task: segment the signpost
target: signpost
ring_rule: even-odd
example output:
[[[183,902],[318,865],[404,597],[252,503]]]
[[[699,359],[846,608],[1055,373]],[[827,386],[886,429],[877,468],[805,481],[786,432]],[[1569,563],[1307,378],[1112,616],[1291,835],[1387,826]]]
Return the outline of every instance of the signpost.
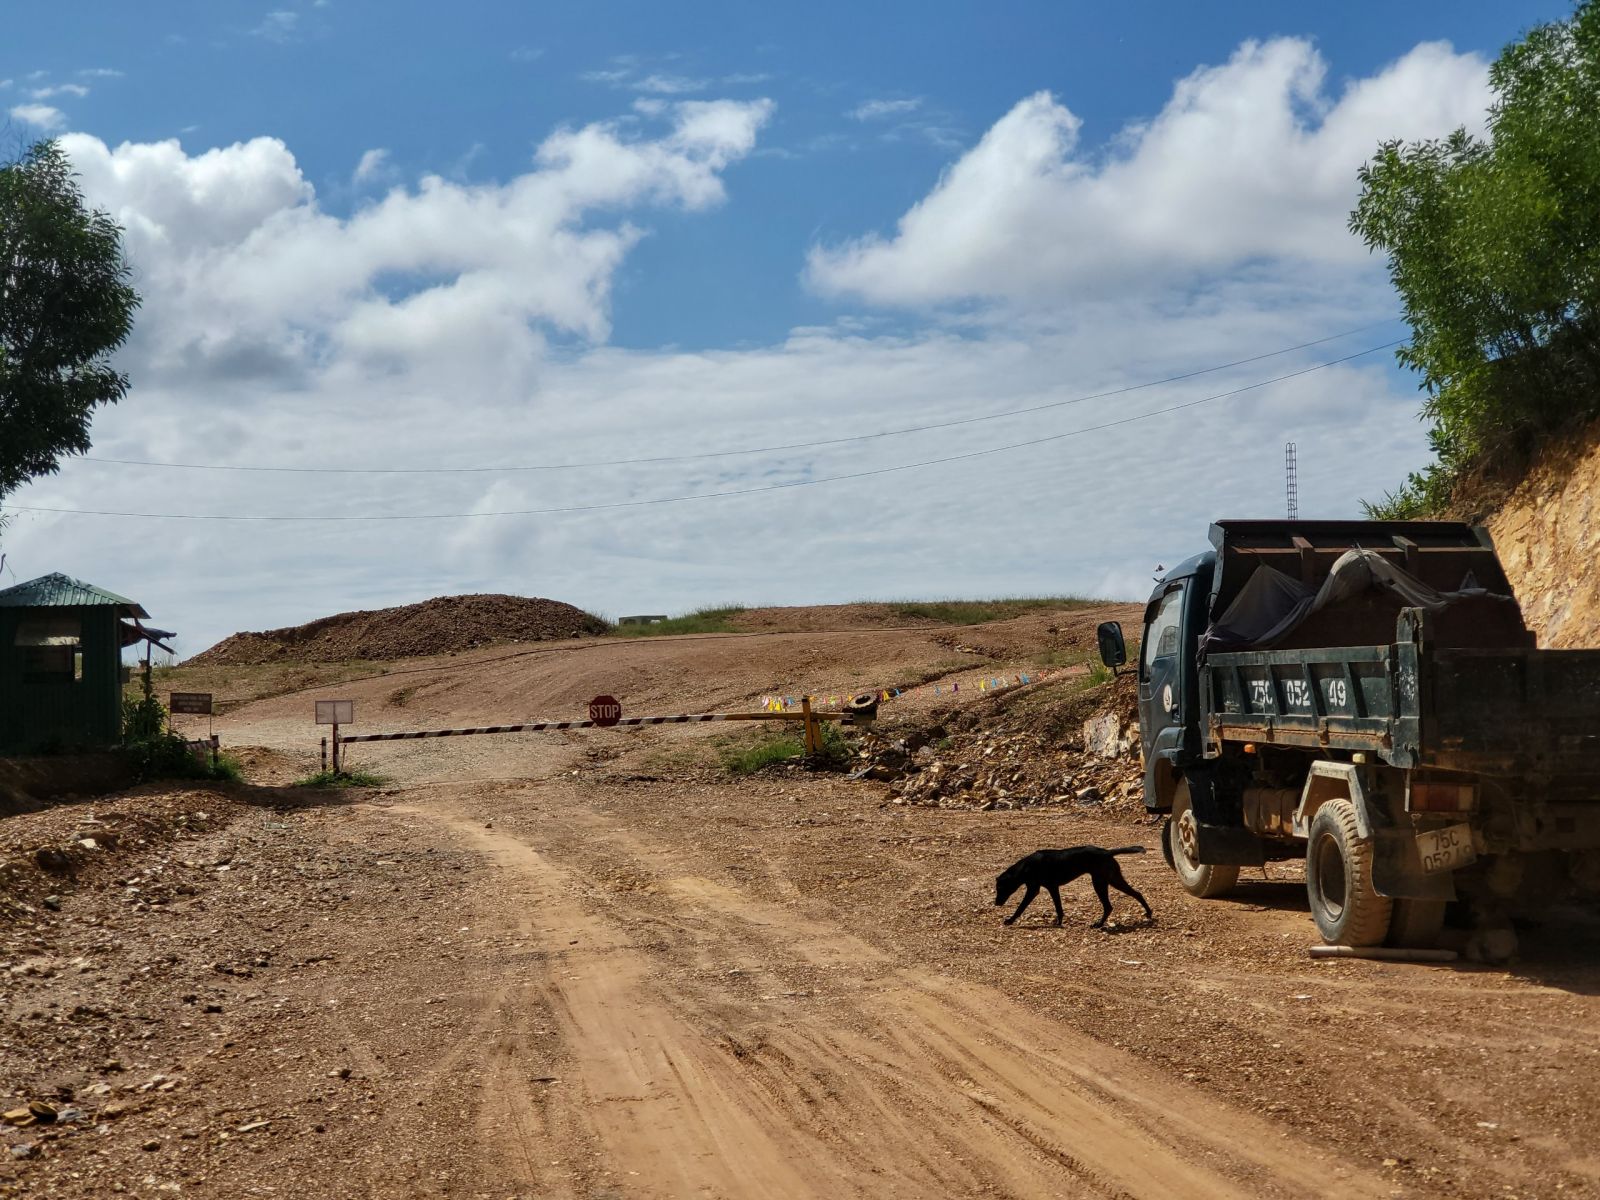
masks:
[[[341,763],[339,729],[342,724],[353,724],[353,700],[319,700],[315,702],[315,720],[317,724],[332,725],[332,767],[335,775],[341,770]]]
[[[218,743],[210,719],[213,713],[213,693],[170,692],[168,710],[172,715],[206,715],[208,719],[208,738],[206,743],[190,742],[191,752],[203,760],[208,751],[214,766],[218,755]]]
[[[622,715],[621,705],[616,698],[607,693],[596,697],[589,702],[588,709],[589,718],[597,727],[611,727],[617,725]]]

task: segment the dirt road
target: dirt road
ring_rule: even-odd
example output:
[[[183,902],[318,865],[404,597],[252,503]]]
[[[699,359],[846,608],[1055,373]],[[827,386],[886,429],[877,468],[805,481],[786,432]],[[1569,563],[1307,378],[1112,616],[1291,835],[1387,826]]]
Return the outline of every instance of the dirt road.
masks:
[[[528,941],[548,967],[507,989],[497,980],[482,996],[500,1015],[492,1033],[491,1090],[501,1102],[478,1126],[514,1185],[538,1195],[587,1194],[598,1178],[626,1184],[622,1193],[653,1196],[1002,1195],[1116,1196],[1377,1195],[1387,1190],[1255,1121],[1141,1066],[1136,1059],[1042,1019],[999,992],[921,968],[803,910],[694,873],[690,857],[585,810],[574,788],[539,793],[583,839],[612,851],[622,894],[596,895],[590,870],[562,865],[517,833],[485,827],[480,815],[489,799],[444,795],[398,811],[449,830],[498,869],[479,927]],[[527,1013],[551,1014],[558,1058],[539,1050]],[[527,1084],[537,1061],[545,1060],[560,1082]]]
[[[1293,883],[1260,884],[1241,905],[1203,905],[1174,893],[1155,854],[1132,860],[1130,875],[1158,909],[1154,925],[1121,908],[1111,933],[1087,930],[1088,896],[1074,896],[1066,929],[1035,921],[1004,930],[990,904],[988,871],[1013,847],[1130,835],[1062,814],[908,813],[834,778],[668,786],[584,767],[574,747],[568,772],[537,782],[420,786],[346,804],[256,808],[281,796],[131,798],[95,806],[95,829],[123,828],[135,812],[207,812],[166,849],[155,827],[96,862],[9,954],[4,1073],[19,1095],[86,1110],[81,1122],[8,1133],[34,1155],[10,1162],[8,1188],[25,1195],[157,1194],[501,1197],[1555,1195],[1593,1195],[1598,1171],[1584,1144],[1600,1018],[1591,967],[1555,964],[1556,982],[1501,972],[1307,962]],[[41,836],[87,814],[60,809],[23,818]]]

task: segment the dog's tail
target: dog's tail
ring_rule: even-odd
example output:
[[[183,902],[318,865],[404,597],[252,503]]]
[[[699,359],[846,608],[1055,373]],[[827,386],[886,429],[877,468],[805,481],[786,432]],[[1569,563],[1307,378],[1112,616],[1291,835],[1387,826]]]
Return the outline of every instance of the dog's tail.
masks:
[[[1136,845],[1116,848],[1107,851],[1114,856],[1129,854],[1141,854],[1146,852],[1146,847]]]

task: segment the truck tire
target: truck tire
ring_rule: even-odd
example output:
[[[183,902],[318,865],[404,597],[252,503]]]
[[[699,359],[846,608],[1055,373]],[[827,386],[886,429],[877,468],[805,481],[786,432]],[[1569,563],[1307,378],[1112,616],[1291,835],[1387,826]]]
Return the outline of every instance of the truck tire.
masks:
[[[1392,902],[1392,915],[1385,945],[1398,948],[1428,948],[1435,945],[1442,931],[1447,907],[1447,901],[1396,898]]]
[[[1310,905],[1318,930],[1327,944],[1358,947],[1382,945],[1391,923],[1392,901],[1378,894],[1372,884],[1372,842],[1360,838],[1355,807],[1348,799],[1331,799],[1318,809],[1311,823],[1307,845],[1306,882]]]
[[[1164,852],[1185,891],[1198,898],[1214,898],[1227,894],[1237,883],[1239,867],[1235,865],[1201,864],[1195,858],[1195,822],[1190,803],[1187,782],[1179,781],[1174,795],[1171,816],[1166,826]]]

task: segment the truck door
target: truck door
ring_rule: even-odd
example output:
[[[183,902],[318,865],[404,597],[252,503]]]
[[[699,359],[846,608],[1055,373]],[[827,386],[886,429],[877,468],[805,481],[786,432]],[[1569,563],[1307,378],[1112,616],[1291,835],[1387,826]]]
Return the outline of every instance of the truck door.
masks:
[[[1173,750],[1182,745],[1182,726],[1184,707],[1182,634],[1187,580],[1179,580],[1152,599],[1147,609],[1139,672],[1139,705],[1145,757],[1148,764],[1162,750]]]

